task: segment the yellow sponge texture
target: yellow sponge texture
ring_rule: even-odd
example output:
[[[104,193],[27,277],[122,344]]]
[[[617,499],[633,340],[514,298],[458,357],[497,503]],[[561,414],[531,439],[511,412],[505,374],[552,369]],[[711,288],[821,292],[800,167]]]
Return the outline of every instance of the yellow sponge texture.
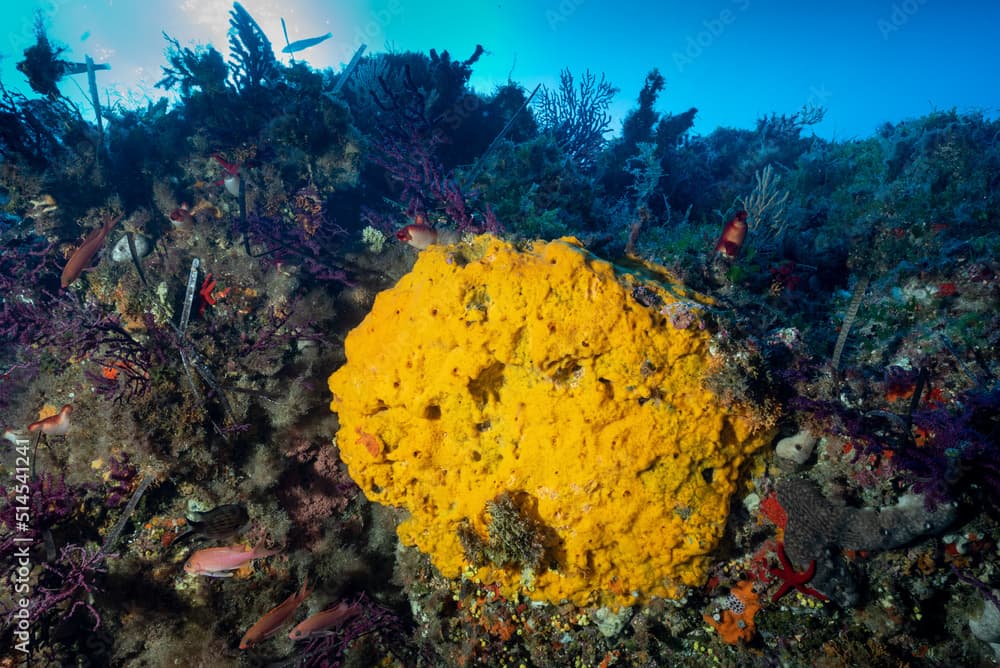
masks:
[[[445,577],[465,575],[498,584],[502,590],[556,603],[628,605],[652,596],[678,597],[683,585],[700,585],[705,579],[710,553],[721,538],[742,463],[765,442],[766,434],[754,433],[750,421],[704,388],[703,379],[716,363],[702,317],[708,300],[686,290],[664,273],[645,266],[622,267],[594,257],[569,238],[522,249],[485,234],[461,245],[428,247],[397,286],[378,295],[370,315],[346,337],[347,362],[328,379],[340,425],[337,442],[352,477],[371,500],[409,511],[398,530],[401,541],[428,554]],[[515,499],[545,547],[541,563],[530,569],[516,563],[473,565],[458,535],[470,529],[487,541],[491,522],[486,504],[504,493]]]

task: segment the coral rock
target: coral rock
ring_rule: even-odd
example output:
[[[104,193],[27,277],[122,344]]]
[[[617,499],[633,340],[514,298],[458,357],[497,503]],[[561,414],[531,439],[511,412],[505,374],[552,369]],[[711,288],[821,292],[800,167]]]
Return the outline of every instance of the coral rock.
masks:
[[[128,235],[123,235],[115,244],[112,249],[111,258],[114,262],[132,262],[131,250],[128,243]],[[133,236],[133,240],[136,250],[136,254],[138,258],[146,257],[152,251],[153,245],[152,240],[144,235],[138,234]]]
[[[984,605],[982,610],[978,615],[970,617],[968,624],[971,632],[977,638],[989,644],[994,653],[996,660],[1000,661],[1000,611],[992,601],[984,600]],[[992,593],[995,597],[999,592],[993,591]]]
[[[725,404],[702,385],[704,376],[725,361],[710,354],[711,336],[702,325],[704,298],[689,292],[659,269],[645,266],[623,268],[590,255],[572,238],[520,250],[493,237],[481,236],[461,245],[428,247],[397,286],[378,295],[370,315],[346,338],[347,364],[331,376],[332,406],[341,419],[337,442],[351,475],[371,500],[410,511],[398,530],[401,541],[428,554],[445,577],[475,570],[479,578],[539,600],[622,606],[653,596],[677,597],[684,585],[700,585],[705,579],[711,553],[722,536],[742,463],[767,442],[768,434],[754,430],[749,416]],[[473,566],[460,541],[462,531],[489,535],[488,503],[507,492],[538,529],[544,553],[537,569],[509,563]],[[670,322],[670,307],[683,302],[697,317],[682,327]]]
[[[817,437],[807,430],[803,430],[791,436],[780,439],[776,445],[775,452],[778,457],[788,460],[798,465],[805,464],[812,455],[817,441]]]

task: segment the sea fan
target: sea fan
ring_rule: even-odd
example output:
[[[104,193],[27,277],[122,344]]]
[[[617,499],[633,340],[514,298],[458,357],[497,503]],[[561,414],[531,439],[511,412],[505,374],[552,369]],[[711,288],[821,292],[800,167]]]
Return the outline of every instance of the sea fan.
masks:
[[[234,84],[240,93],[259,88],[264,83],[276,81],[280,75],[278,65],[270,42],[258,24],[239,2],[234,2],[230,17],[229,43],[231,52],[230,67]]]

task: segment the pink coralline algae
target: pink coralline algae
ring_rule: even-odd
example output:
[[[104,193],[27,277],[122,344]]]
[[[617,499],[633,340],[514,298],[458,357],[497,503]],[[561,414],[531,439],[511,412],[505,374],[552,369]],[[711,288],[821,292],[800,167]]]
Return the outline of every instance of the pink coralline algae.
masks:
[[[295,525],[294,535],[306,545],[312,545],[323,537],[325,523],[344,512],[350,502],[360,490],[340,466],[336,450],[325,444],[312,443],[306,439],[292,439],[288,455],[297,461],[298,465],[293,467],[281,478],[278,494],[281,504]]]
[[[117,555],[107,555],[101,550],[93,550],[77,545],[65,545],[53,565],[44,564],[45,571],[29,607],[31,621],[37,621],[58,610],[63,609],[62,619],[70,619],[79,608],[83,608],[89,613],[94,623],[92,630],[96,631],[101,625],[102,620],[92,602],[100,589],[97,583],[98,578],[107,572],[106,559]]]
[[[50,529],[70,516],[78,504],[82,491],[69,486],[63,478],[46,473],[42,473],[26,484],[26,490],[0,485],[0,496],[5,500],[0,512],[0,522],[6,530],[0,541],[0,558],[6,557],[13,546],[15,536],[28,537],[33,543],[39,541],[42,531]],[[16,511],[19,506],[27,507],[31,522],[21,529],[16,519]]]
[[[135,486],[138,470],[131,462],[128,453],[121,453],[120,455],[112,456],[109,461],[109,470],[106,483],[108,492],[105,502],[108,507],[116,508],[125,503]]]

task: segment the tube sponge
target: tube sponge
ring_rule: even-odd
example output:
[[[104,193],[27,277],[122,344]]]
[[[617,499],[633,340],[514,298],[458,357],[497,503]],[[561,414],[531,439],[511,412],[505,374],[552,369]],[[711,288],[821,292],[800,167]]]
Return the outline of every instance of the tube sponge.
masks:
[[[684,585],[700,585],[706,577],[710,554],[721,538],[742,463],[768,440],[750,418],[712,394],[701,381],[719,365],[703,317],[710,300],[689,291],[657,267],[615,265],[589,254],[572,238],[520,249],[486,234],[458,245],[429,247],[395,287],[379,294],[369,315],[345,339],[347,362],[330,377],[331,407],[340,417],[337,444],[353,478],[372,501],[407,509],[409,516],[397,529],[402,542],[423,550],[446,577],[468,576],[495,583],[508,595],[518,592],[538,600],[622,606],[653,596],[678,597]],[[506,558],[483,564],[483,549],[469,555],[469,545],[502,545],[501,531],[516,531],[520,544],[541,546],[525,564]],[[515,504],[496,522],[497,498]]]

